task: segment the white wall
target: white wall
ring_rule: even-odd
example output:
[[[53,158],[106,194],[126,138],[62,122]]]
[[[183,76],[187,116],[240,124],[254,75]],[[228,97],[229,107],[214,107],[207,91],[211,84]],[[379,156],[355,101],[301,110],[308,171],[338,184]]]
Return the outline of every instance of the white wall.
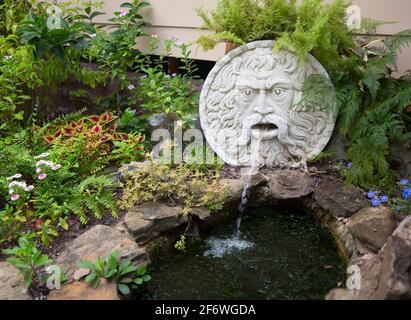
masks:
[[[207,33],[207,30],[201,30],[201,21],[197,16],[194,9],[202,6],[208,9],[215,7],[219,0],[148,0],[152,5],[151,7],[144,9],[144,14],[148,21],[152,23],[153,27],[148,29],[149,34],[157,34],[162,38],[166,38],[170,36],[175,36],[186,42],[194,41],[202,34]],[[404,29],[411,29],[411,0],[352,0],[353,4],[361,6],[363,16],[380,20],[391,21],[396,21],[397,23],[381,27],[380,32],[390,34],[397,32]],[[193,58],[208,60],[217,60],[224,55],[224,45],[220,45],[212,51],[205,52],[196,46],[193,51]],[[105,0],[105,9],[108,14],[100,18],[99,22],[107,22],[107,19],[111,17],[114,11],[119,10],[119,6],[124,1],[118,0]],[[411,68],[411,47],[404,50],[400,56],[399,64],[399,68],[401,72]],[[140,48],[144,48],[144,43],[139,43]]]

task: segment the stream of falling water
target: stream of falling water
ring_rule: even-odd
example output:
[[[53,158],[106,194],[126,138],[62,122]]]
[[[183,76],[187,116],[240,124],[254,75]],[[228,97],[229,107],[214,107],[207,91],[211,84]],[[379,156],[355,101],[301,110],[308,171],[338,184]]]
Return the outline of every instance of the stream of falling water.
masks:
[[[247,207],[251,185],[252,179],[259,167],[259,154],[260,138],[251,152],[251,165],[246,175],[245,183],[244,188],[242,192],[241,200],[238,208],[239,214],[236,223],[236,228],[233,234],[230,238],[223,239],[219,238],[210,238],[205,242],[210,245],[210,249],[206,250],[204,253],[205,256],[209,256],[217,258],[221,258],[225,255],[230,253],[234,251],[239,251],[253,247],[254,245],[253,243],[243,239],[241,239],[241,225],[244,213]]]

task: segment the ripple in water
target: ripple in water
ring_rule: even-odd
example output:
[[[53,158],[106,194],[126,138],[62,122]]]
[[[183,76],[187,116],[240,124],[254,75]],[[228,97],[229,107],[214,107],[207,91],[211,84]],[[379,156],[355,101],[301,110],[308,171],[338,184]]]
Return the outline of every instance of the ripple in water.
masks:
[[[239,239],[240,238],[235,238],[221,239],[212,237],[204,242],[211,247],[204,252],[204,256],[209,257],[217,258],[221,258],[226,255],[245,250],[254,247],[254,244],[248,241]]]

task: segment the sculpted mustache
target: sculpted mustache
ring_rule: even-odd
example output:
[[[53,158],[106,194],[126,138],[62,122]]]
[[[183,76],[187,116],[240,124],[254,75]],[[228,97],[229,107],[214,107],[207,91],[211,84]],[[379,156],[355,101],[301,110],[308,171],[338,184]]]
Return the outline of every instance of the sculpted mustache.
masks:
[[[261,124],[264,118],[266,123],[270,123],[278,127],[279,131],[279,138],[286,137],[288,129],[286,120],[282,118],[272,114],[265,116],[265,117],[259,114],[255,114],[243,120],[241,134],[240,139],[239,137],[240,144],[246,144],[250,141],[251,137],[251,129],[254,125]]]

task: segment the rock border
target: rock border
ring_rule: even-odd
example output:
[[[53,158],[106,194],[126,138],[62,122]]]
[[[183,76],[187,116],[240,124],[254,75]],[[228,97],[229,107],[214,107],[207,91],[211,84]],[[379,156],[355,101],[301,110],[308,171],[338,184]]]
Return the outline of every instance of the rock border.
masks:
[[[361,287],[356,289],[338,288],[331,290],[324,299],[330,300],[367,299],[396,299],[411,298],[411,215],[400,224],[395,214],[385,207],[371,208],[365,196],[365,192],[357,188],[344,189],[342,181],[330,176],[313,176],[303,171],[287,169],[276,169],[257,174],[251,178],[250,206],[254,207],[269,204],[284,204],[297,206],[311,212],[330,232],[336,243],[339,251],[349,267],[359,271]],[[118,250],[121,257],[131,260],[136,265],[150,263],[150,246],[156,244],[163,235],[180,233],[185,230],[191,236],[198,236],[202,229],[215,226],[228,217],[236,215],[246,177],[242,177],[235,179],[222,179],[220,183],[229,189],[223,210],[219,213],[212,213],[206,208],[195,208],[189,217],[183,215],[183,209],[179,207],[171,207],[161,203],[146,203],[129,210],[121,221],[115,226],[96,225],[66,244],[55,260],[71,279],[60,291],[50,293],[50,299],[74,299],[91,300],[112,298],[119,299],[109,282],[100,289],[88,290],[87,286],[80,284],[74,279],[78,270],[76,262],[83,259],[92,260],[99,256],[108,256],[113,250]],[[4,262],[0,262],[0,275],[8,279],[0,288],[0,299],[32,299],[16,277],[18,270]]]

